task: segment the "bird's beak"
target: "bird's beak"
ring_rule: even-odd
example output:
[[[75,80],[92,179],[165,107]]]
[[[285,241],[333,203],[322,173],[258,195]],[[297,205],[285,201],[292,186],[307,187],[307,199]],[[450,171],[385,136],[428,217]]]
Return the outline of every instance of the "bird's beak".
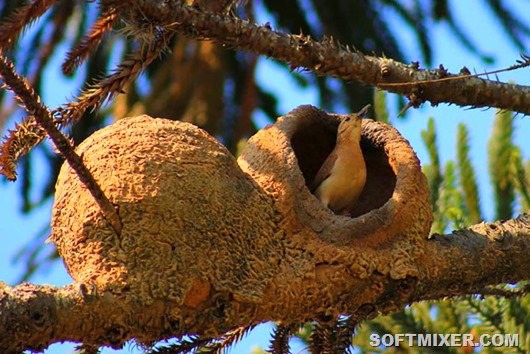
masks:
[[[371,106],[372,105],[368,104],[357,113],[356,114],[357,116],[365,118],[365,116],[370,108]]]

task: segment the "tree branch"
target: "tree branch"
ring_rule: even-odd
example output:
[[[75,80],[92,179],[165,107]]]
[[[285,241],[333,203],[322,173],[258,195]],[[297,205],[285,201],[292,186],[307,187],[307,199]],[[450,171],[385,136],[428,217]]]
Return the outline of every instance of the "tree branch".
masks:
[[[73,284],[60,288],[23,283],[13,288],[0,281],[0,349],[22,349],[43,350],[49,343],[68,340],[101,346],[105,345],[119,347],[124,340],[134,338],[138,340],[160,340],[173,336],[180,336],[185,333],[180,330],[168,331],[170,318],[163,316],[165,310],[175,316],[175,308],[168,304],[166,309],[160,304],[141,310],[113,295],[97,293],[95,289],[83,284]],[[399,310],[413,302],[439,299],[477,293],[481,288],[502,283],[513,283],[530,278],[530,265],[525,259],[530,250],[530,216],[525,214],[504,222],[476,224],[466,229],[443,235],[436,235],[426,242],[425,256],[418,261],[424,272],[420,275],[415,288],[407,289],[395,282],[389,282],[383,296],[361,306],[353,316],[356,323],[380,313],[386,313]],[[366,280],[357,280],[357,286],[367,286]],[[407,292],[412,295],[407,299],[402,296]],[[281,298],[277,298],[279,307],[283,302]],[[155,317],[166,320],[152,321]],[[16,347],[15,343],[21,343],[22,347]],[[289,309],[280,310],[289,313]],[[275,297],[272,293],[270,301]]]
[[[515,283],[530,278],[530,264],[527,260],[527,256],[530,252],[530,216],[522,213],[519,217],[502,222],[488,223],[483,222],[462,230],[455,231],[451,234],[443,235],[436,234],[427,241],[424,257],[419,261],[422,271],[416,292],[412,298],[413,301],[439,299],[450,296],[478,293],[487,286],[503,283]]]
[[[10,88],[15,94],[16,99],[20,102],[29,114],[39,125],[50,137],[57,148],[75,172],[80,180],[86,187],[97,202],[103,213],[118,236],[121,232],[121,224],[119,216],[113,205],[105,195],[95,179],[90,172],[84,165],[82,159],[76,152],[66,137],[62,134],[54,123],[47,107],[42,104],[40,98],[35,92],[15,71],[13,64],[0,54],[0,75],[4,80],[4,85]]]
[[[285,34],[272,30],[269,25],[262,26],[234,17],[228,17],[184,5],[175,7],[174,14],[175,21],[171,26],[177,31],[191,38],[207,40],[213,40],[226,46],[267,56],[281,62],[289,63],[292,70],[301,67],[312,71],[321,76],[331,76],[349,81],[353,80],[364,84],[409,97],[415,107],[428,100],[432,105],[447,103],[475,107],[494,107],[526,114],[530,114],[530,87],[482,79],[470,74],[464,67],[460,75],[448,73],[443,67],[435,70],[424,70],[419,68],[417,63],[407,65],[390,59],[368,56],[337,43],[331,38],[324,38],[320,43],[304,35]]]
[[[169,325],[161,321],[153,321],[148,318],[159,316],[164,317],[164,308],[157,304],[140,308],[135,308],[109,293],[103,294],[96,293],[95,288],[82,284],[73,284],[63,287],[44,286],[25,283],[12,287],[0,281],[0,347],[3,353],[10,353],[25,350],[44,350],[51,343],[62,341],[73,341],[87,345],[108,346],[119,349],[124,341],[134,337],[140,340],[148,335],[154,335],[164,339],[164,325]]]

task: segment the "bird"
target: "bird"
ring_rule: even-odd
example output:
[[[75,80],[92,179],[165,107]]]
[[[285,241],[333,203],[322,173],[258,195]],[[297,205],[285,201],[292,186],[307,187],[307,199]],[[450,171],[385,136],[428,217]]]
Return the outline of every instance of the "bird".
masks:
[[[367,173],[366,166],[362,151],[360,147],[362,119],[370,108],[369,104],[357,113],[346,115],[339,124],[335,148],[326,159],[318,171],[311,185],[311,190],[324,206],[327,207],[337,214],[344,215],[348,215],[350,210],[358,199],[365,185]]]

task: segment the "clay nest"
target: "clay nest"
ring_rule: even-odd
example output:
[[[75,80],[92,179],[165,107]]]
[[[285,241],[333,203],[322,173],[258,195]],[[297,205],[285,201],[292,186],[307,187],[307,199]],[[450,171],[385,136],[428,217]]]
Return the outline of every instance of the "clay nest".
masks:
[[[364,119],[361,144],[367,165],[367,184],[358,202],[351,210],[351,217],[338,215],[322,205],[308,188],[322,163],[333,149],[340,120],[338,115],[330,114],[311,106],[302,106],[278,119],[276,123],[262,130],[250,139],[245,150],[238,160],[239,164],[274,201],[275,207],[281,215],[281,226],[286,234],[284,245],[292,257],[288,261],[290,271],[304,279],[303,290],[293,296],[292,301],[320,302],[323,312],[353,313],[361,305],[383,296],[388,280],[399,281],[404,291],[395,290],[393,296],[404,297],[417,281],[419,272],[417,261],[422,255],[432,222],[432,215],[426,178],[421,171],[420,163],[410,145],[395,129],[387,125]],[[280,284],[297,282],[289,275],[273,284],[270,291],[282,299],[289,299],[290,289],[282,289]],[[316,300],[312,293],[322,297],[334,296],[335,303]]]
[[[432,221],[427,182],[421,170],[419,161],[407,140],[400,135],[398,131],[390,126],[367,119],[363,120],[361,146],[367,167],[367,181],[361,196],[352,209],[350,217],[336,215],[321,205],[308,188],[320,167],[335,146],[337,131],[341,115],[327,113],[312,106],[301,106],[278,120],[275,124],[264,129],[250,139],[247,148],[238,161],[244,171],[248,172],[269,194],[273,195],[277,206],[292,224],[290,229],[295,231],[302,228],[309,232],[313,231],[321,241],[337,245],[368,246],[375,247],[395,241],[401,234],[407,237],[407,231],[423,235],[428,234]]]
[[[308,188],[317,170],[334,147],[339,117],[309,106],[301,106],[251,138],[238,161],[218,142],[202,130],[190,124],[145,116],[126,118],[93,134],[77,150],[111,202],[115,205],[123,225],[121,235],[115,234],[90,194],[66,163],[61,170],[57,185],[52,224],[52,238],[76,283],[87,283],[141,306],[161,302],[169,304],[170,312],[163,315],[190,333],[216,333],[240,325],[285,318],[308,319],[317,312],[347,313],[381,296],[387,279],[405,280],[408,287],[418,273],[416,261],[420,256],[432,221],[427,185],[418,160],[408,142],[392,127],[369,120],[363,121],[362,146],[368,170],[367,184],[358,202],[351,211],[351,217],[335,215],[315,198]]]

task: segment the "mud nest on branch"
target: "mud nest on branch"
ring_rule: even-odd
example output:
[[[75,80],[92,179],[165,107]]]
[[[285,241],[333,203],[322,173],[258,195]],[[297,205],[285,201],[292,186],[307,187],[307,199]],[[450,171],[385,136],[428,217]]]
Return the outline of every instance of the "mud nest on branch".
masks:
[[[367,184],[350,217],[335,215],[315,198],[307,188],[322,163],[334,147],[340,117],[309,106],[301,106],[253,136],[237,161],[223,146],[202,130],[190,124],[145,116],[125,118],[95,133],[77,148],[85,163],[117,210],[124,228],[118,236],[109,225],[92,197],[67,164],[63,166],[58,180],[53,215],[51,237],[76,283],[89,284],[108,296],[118,297],[134,311],[158,302],[165,306],[154,307],[152,316],[172,323],[173,334],[196,334],[219,335],[232,328],[272,320],[304,321],[320,314],[353,313],[361,306],[375,302],[390,291],[388,285],[393,283],[390,305],[405,298],[418,273],[416,260],[420,257],[432,221],[427,184],[418,160],[408,142],[392,127],[369,120],[364,120],[361,145],[368,169]]]

